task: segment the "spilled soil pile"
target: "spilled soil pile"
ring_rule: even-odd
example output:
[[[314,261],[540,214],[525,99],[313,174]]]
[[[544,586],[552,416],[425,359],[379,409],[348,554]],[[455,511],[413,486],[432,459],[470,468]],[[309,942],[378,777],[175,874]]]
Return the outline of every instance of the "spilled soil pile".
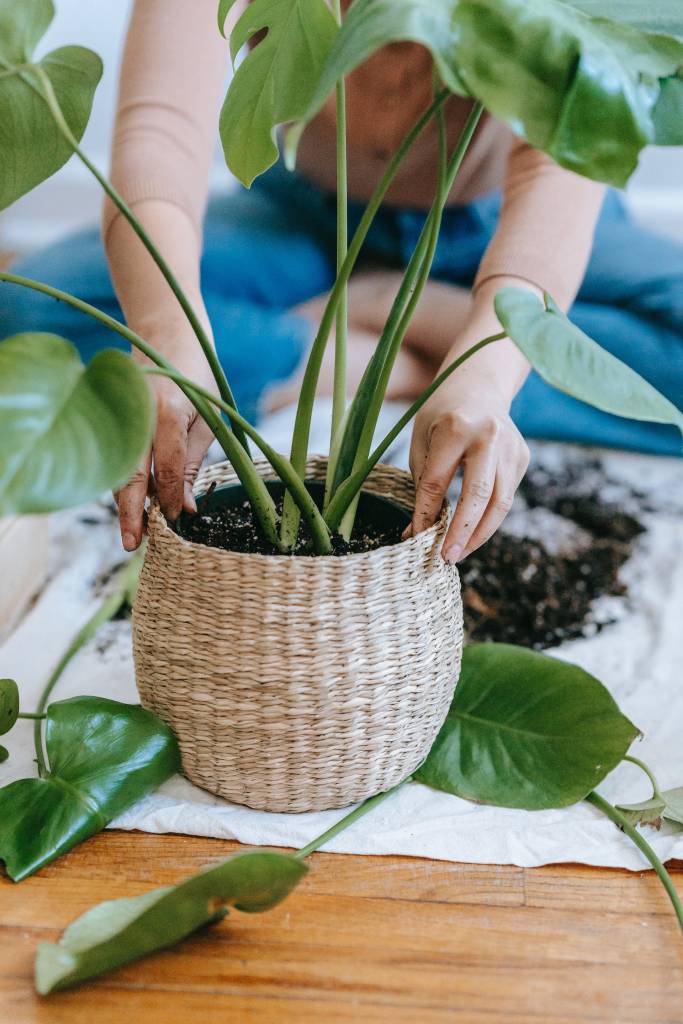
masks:
[[[634,541],[646,529],[637,514],[648,510],[645,496],[609,479],[598,461],[579,458],[559,469],[532,468],[521,486],[510,520],[484,547],[469,557],[460,567],[467,632],[470,640],[516,643],[538,649],[554,646],[568,640],[593,635],[614,619],[595,616],[595,600],[605,596],[623,596],[627,591],[618,573],[632,553]]]

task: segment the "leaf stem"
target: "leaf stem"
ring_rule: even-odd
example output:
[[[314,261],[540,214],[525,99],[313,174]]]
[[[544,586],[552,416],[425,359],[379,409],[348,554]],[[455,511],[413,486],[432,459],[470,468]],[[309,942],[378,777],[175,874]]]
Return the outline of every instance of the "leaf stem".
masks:
[[[661,861],[649,844],[618,810],[596,792],[592,792],[585,799],[594,805],[626,834],[649,861],[659,878],[672,904],[677,917],[680,928],[683,932],[683,905],[670,875]]]
[[[67,123],[49,78],[42,67],[35,65],[33,69],[39,78],[43,90],[42,94],[58,129],[77,157],[94,177],[137,235],[163,276],[180,305],[200,345],[209,365],[222,398],[233,408],[237,408],[235,400],[213,345],[196,312],[167,262],[135,214],[115,188],[83,152]],[[235,435],[248,453],[248,443],[242,431],[238,430]]]
[[[392,788],[367,799],[329,829],[311,841],[305,846],[292,855],[294,859],[303,860],[335,837],[400,789],[406,783],[403,782]]]
[[[336,84],[336,196],[337,200],[336,271],[340,273],[347,255],[348,245],[348,194],[347,171],[347,136],[345,80],[342,76]],[[336,313],[335,351],[330,442],[330,451],[334,450],[335,440],[343,421],[346,405],[347,369],[348,307],[348,281],[341,290]],[[328,504],[332,483],[332,460],[329,460],[325,491],[324,507]],[[341,0],[333,0],[333,12],[339,27],[342,23]]]
[[[645,773],[652,785],[653,789],[653,795],[652,799],[666,802],[662,795],[656,778],[653,772],[646,763],[632,755],[628,754],[624,756],[623,760],[631,763],[637,766]]]
[[[441,220],[444,207],[483,112],[482,103],[474,103],[450,160],[446,164],[445,129],[441,110],[439,110],[439,172],[437,193],[415,249],[410,260],[381,338],[351,405],[335,473],[335,490],[342,480],[366,460],[392,370],[416,307],[429,277],[438,241]],[[354,500],[340,525],[342,534],[347,540],[352,531],[356,505]]]
[[[257,472],[247,451],[238,441],[236,435],[210,405],[185,391],[187,396],[216,437],[244,487],[256,517],[265,536],[274,546],[280,546],[277,528],[278,518],[276,508],[263,480]],[[110,329],[127,340],[129,344],[144,354],[155,364],[165,369],[175,371],[175,367],[139,335],[115,319],[90,304],[52,286],[8,272],[0,271],[0,280],[37,291],[61,301],[101,322]]]
[[[47,716],[43,713],[37,713],[21,712],[17,715],[18,719],[31,720],[42,720]]]
[[[293,434],[290,460],[296,472],[302,477],[307,459],[312,414],[316,390],[323,358],[337,308],[375,216],[400,165],[414,143],[436,112],[445,101],[448,94],[445,88],[410,130],[390,160],[366,207],[348,248],[348,252],[331,291],[309,355],[301,386]],[[281,533],[282,542],[287,548],[295,542],[298,527],[298,513],[291,496],[285,495]]]

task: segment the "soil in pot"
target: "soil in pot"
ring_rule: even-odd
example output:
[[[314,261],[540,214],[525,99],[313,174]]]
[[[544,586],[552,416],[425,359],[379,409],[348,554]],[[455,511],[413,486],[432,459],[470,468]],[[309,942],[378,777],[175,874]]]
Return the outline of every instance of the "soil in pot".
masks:
[[[265,539],[256,526],[243,489],[239,484],[214,489],[198,498],[198,512],[194,515],[183,513],[176,524],[176,529],[180,536],[193,542],[237,552],[270,555],[282,555],[279,551]],[[348,542],[339,536],[333,536],[331,557],[371,551],[383,546],[400,543],[403,532],[410,521],[410,516],[402,507],[387,499],[367,492],[362,492],[353,533]],[[292,553],[298,555],[314,555],[305,526],[301,526],[296,547]],[[285,488],[279,481],[267,481],[267,487],[281,512]],[[306,486],[320,508],[324,495],[324,484],[310,480]]]

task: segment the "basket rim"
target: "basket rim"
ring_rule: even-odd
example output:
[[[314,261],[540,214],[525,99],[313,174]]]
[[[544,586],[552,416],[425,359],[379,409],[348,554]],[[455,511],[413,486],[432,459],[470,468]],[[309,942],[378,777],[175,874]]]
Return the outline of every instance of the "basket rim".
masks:
[[[286,562],[312,565],[328,560],[330,556],[269,554],[240,552],[204,544],[183,538],[170,527],[156,497],[152,497],[148,513],[148,534],[156,533],[168,543],[194,550],[198,553],[209,551],[216,557],[255,561],[260,560],[269,564]],[[338,565],[347,565],[352,561],[368,560],[385,552],[389,553],[409,550],[412,546],[416,551],[429,542],[429,547],[447,527],[450,514],[450,506],[446,498],[442,505],[439,517],[433,525],[416,536],[364,552],[356,552],[334,557],[333,561]],[[193,485],[193,493],[197,493],[207,472],[223,467],[234,471],[229,460],[224,460],[202,468]],[[266,460],[254,460],[257,467],[267,467],[271,472],[264,474],[264,479],[279,479]],[[379,463],[378,468],[391,470],[398,474],[409,476],[407,471],[387,463]],[[308,461],[319,460],[327,461],[327,457],[311,453]]]

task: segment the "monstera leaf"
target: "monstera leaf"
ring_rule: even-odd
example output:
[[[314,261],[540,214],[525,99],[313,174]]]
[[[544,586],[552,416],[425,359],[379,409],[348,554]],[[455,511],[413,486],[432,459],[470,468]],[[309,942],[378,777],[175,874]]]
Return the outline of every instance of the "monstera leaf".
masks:
[[[227,913],[226,903],[244,912],[263,912],[283,900],[307,873],[307,866],[292,857],[268,851],[254,851],[236,855],[215,867],[191,877],[175,887],[166,887],[135,897],[105,902],[88,911],[68,928],[58,944],[42,943],[38,948],[35,971],[37,991],[42,994],[72,986],[155,951],[171,946],[204,925],[221,920]]]
[[[618,765],[639,731],[622,713],[604,686],[581,668],[523,648],[502,644],[480,644],[465,648],[461,673],[448,716],[428,756],[414,777],[430,786],[481,803],[532,810],[565,807],[583,799]]]
[[[54,18],[54,6],[50,0],[0,0],[0,133],[2,156],[0,163],[0,209],[5,208],[60,169],[72,155],[73,149],[59,129],[46,102],[46,89],[51,89],[68,128],[76,140],[80,141],[89,120],[94,93],[102,74],[102,65],[98,56],[90,50],[77,46],[69,46],[54,50],[37,63],[33,61],[34,50]]]
[[[633,3],[576,4],[550,0],[355,0],[344,20],[321,73],[319,83],[303,119],[307,122],[320,108],[337,81],[383,45],[409,39],[429,47],[443,81],[451,90],[477,98],[489,111],[535,147],[548,153],[561,165],[586,176],[622,187],[636,168],[641,150],[650,143],[675,144],[681,141],[683,41],[662,31],[680,30],[683,35],[683,14],[673,0],[665,4],[666,15],[658,16],[659,3],[641,9],[646,12],[635,19]],[[625,21],[609,20],[604,13],[618,15],[623,5]]]
[[[151,441],[154,419],[153,400],[143,374],[127,355],[117,350],[102,351],[85,368],[72,344],[56,335],[34,333],[17,335],[0,342],[0,515],[47,512],[83,503],[128,480]]]
[[[608,413],[638,420],[674,425],[683,433],[683,413],[638,374],[586,335],[561,312],[549,296],[545,295],[545,305],[527,289],[505,288],[495,296],[495,309],[502,326],[542,378],[557,389]]]
[[[46,727],[46,747],[50,770],[45,778],[16,780],[0,790],[0,859],[4,860],[8,874],[15,882],[25,878],[106,826],[109,821],[159,785],[178,770],[180,761],[177,742],[171,730],[150,712],[138,706],[95,697],[77,697],[51,704],[48,709]]]
[[[220,133],[228,168],[247,186],[278,159],[278,150],[274,137],[275,126],[301,118],[310,102],[337,29],[336,22],[325,0],[253,0],[237,22],[231,35],[231,51],[234,60],[240,49],[258,33],[265,31],[265,37],[256,43],[237,69],[230,84],[220,117]],[[234,0],[222,0],[219,9],[219,22],[221,29]]]

